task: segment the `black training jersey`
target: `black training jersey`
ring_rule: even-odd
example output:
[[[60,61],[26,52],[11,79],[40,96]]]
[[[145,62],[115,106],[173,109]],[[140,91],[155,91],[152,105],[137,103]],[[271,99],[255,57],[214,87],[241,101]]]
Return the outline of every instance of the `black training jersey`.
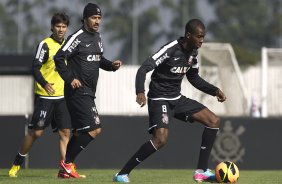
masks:
[[[215,96],[218,88],[212,85],[203,79],[198,75],[199,65],[197,55],[197,49],[189,52],[182,47],[183,39],[183,36],[177,40],[175,40],[165,45],[158,51],[146,60],[144,62],[139,69],[136,76],[136,94],[140,93],[145,91],[144,84],[147,72],[154,70],[151,76],[151,81],[149,87],[148,97],[152,99],[175,99],[180,97],[181,85],[182,80],[186,74],[188,80],[193,86],[202,91],[208,94]]]
[[[65,82],[65,96],[70,95],[75,92],[85,95],[95,96],[96,88],[99,75],[99,68],[109,71],[115,71],[112,67],[112,62],[108,60],[103,57],[103,48],[100,34],[99,32],[91,33],[87,31],[83,26],[82,28],[77,31],[68,37],[65,43],[57,53],[54,58],[56,66],[60,75],[61,75]],[[77,89],[72,89],[70,83],[76,78],[81,82],[82,86]]]

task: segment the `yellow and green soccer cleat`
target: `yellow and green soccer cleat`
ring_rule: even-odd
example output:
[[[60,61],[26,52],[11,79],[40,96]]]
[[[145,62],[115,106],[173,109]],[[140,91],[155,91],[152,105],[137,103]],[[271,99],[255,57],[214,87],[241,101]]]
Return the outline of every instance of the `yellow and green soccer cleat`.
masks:
[[[20,165],[13,165],[9,171],[9,177],[10,177],[14,178],[18,176],[18,174],[17,176],[19,169],[20,171]]]
[[[86,175],[80,174],[78,175],[82,178],[86,178]],[[72,169],[75,170],[76,170],[76,166],[73,162]]]

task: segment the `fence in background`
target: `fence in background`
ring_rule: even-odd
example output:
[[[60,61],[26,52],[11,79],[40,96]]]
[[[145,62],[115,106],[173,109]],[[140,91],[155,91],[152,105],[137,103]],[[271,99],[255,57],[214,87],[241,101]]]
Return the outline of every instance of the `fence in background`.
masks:
[[[135,77],[138,66],[123,66],[119,71],[113,72],[108,72],[101,70],[96,95],[97,96],[96,103],[99,113],[103,115],[110,115],[141,116],[147,114],[147,107],[141,108],[138,105],[135,101]],[[0,115],[20,115],[31,114],[33,109],[33,79],[31,75],[0,75]],[[198,91],[198,90],[191,86],[185,78],[182,84],[182,93],[188,97],[195,99],[203,103],[218,115],[229,116],[245,116],[249,114],[250,109],[241,114],[235,113],[226,110],[226,106],[233,106],[239,108],[241,108],[230,102],[236,93],[230,93],[226,92],[229,103],[221,103],[217,102],[216,98]],[[279,100],[282,93],[282,80],[276,80],[282,78],[282,67],[273,66],[269,66],[268,70],[271,75],[268,76],[269,80],[269,86],[267,102],[268,102],[268,115],[271,117],[282,117],[282,107]],[[247,87],[247,93],[250,101],[255,93],[256,97],[258,109],[260,106],[261,89],[260,66],[256,67],[251,67],[243,73],[244,80]],[[207,77],[207,74],[205,78],[212,83],[218,84],[218,80],[216,83],[216,77]],[[202,70],[213,72],[216,72],[213,67],[203,66]],[[146,85],[147,92],[150,79],[150,72],[147,76]],[[232,88],[232,83],[230,83],[230,88]]]

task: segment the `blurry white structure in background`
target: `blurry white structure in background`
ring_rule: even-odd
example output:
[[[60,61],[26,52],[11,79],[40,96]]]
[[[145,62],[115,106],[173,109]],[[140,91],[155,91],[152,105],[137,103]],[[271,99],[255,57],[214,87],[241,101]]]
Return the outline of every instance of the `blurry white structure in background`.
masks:
[[[255,92],[252,94],[250,108],[250,116],[253,117],[257,118],[261,116],[260,113],[260,108],[259,108],[257,96]]]
[[[216,98],[201,92],[193,87],[185,78],[182,83],[182,94],[190,98],[197,100],[205,105],[219,116],[250,116],[250,109],[254,108],[256,117],[260,112],[262,117],[282,117],[282,112],[281,99],[282,93],[282,49],[276,49],[262,48],[262,65],[254,66],[250,67],[243,72],[241,72],[238,65],[232,48],[230,44],[218,43],[205,43],[200,50],[199,56],[200,62],[200,75],[209,82],[221,88],[227,94],[227,101],[223,103],[219,103]],[[117,72],[109,72],[101,70],[96,95],[96,104],[100,115],[127,116],[140,116],[147,115],[147,106],[142,108],[136,103],[135,84],[135,78],[137,70],[140,66],[122,66]],[[8,116],[32,114],[33,109],[33,76],[0,75],[0,115]],[[147,93],[150,80],[151,72],[149,72],[146,77],[145,88]]]
[[[204,43],[199,50],[200,51],[201,67],[202,69],[200,70],[202,77],[208,81],[212,77],[216,76],[216,80],[210,82],[221,88],[226,95],[228,100],[222,104],[218,102],[217,107],[224,106],[225,110],[224,115],[231,116],[248,116],[249,112],[249,103],[250,99],[244,82],[243,76],[240,69],[233,49],[230,43]],[[217,102],[213,101],[208,107],[211,106],[216,105]],[[204,68],[207,71],[202,72]],[[208,74],[206,76],[204,72]],[[212,73],[207,73],[212,71]]]
[[[0,116],[3,115],[9,116],[20,115],[26,116],[27,114],[31,114],[33,110],[33,79],[31,76],[23,75],[25,76],[18,75],[20,76],[10,75],[0,75]]]
[[[269,48],[263,47],[261,53],[261,116],[263,117],[267,117],[270,115],[277,115],[277,112],[281,117],[282,113],[280,112],[279,114],[279,112],[281,108],[281,100],[280,100],[282,93],[282,82],[281,78],[282,68],[282,48]]]

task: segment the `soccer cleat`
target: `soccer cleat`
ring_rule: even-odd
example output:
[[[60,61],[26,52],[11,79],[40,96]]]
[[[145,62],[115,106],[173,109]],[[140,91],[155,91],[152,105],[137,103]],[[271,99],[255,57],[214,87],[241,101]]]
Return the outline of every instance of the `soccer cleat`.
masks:
[[[63,162],[65,161],[61,161],[60,164],[61,168],[65,171],[71,176],[69,177],[77,178],[81,178],[79,174],[77,173],[75,165],[73,163],[69,163],[67,164]]]
[[[86,178],[86,175],[80,174],[79,173],[80,178]]]
[[[217,181],[216,180],[215,174],[212,173],[210,169],[207,169],[205,172],[201,169],[197,169],[195,172],[194,176],[193,177],[195,181],[200,183],[201,182],[208,182],[212,183]]]
[[[80,174],[78,175],[82,178],[86,178],[86,175]],[[74,162],[72,166],[74,170],[76,170],[76,166]]]
[[[118,175],[118,173],[113,177],[113,181],[115,182],[128,183],[130,182],[128,175],[129,174]]]
[[[10,177],[14,178],[18,176],[18,173],[20,169],[20,165],[13,165],[9,171],[9,177]]]
[[[58,178],[66,179],[70,178],[70,175],[64,170],[60,169],[58,173]]]

